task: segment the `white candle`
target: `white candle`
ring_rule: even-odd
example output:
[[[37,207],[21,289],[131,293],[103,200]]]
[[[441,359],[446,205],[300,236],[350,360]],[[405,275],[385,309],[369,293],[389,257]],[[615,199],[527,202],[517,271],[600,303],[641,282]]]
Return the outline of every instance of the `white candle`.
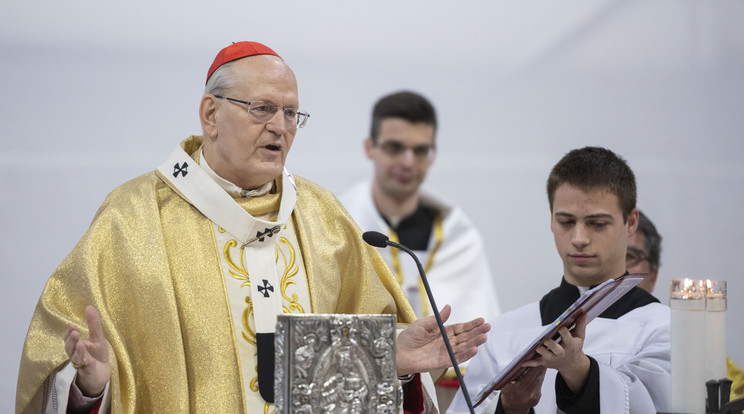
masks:
[[[705,327],[706,349],[705,351],[706,363],[705,373],[708,380],[719,380],[726,377],[726,350],[725,313],[727,307],[726,288],[726,281],[716,281],[706,280],[707,287]]]
[[[672,280],[670,296],[671,318],[671,387],[671,412],[705,414],[706,383],[705,372],[705,316],[705,285],[703,281],[687,279]]]

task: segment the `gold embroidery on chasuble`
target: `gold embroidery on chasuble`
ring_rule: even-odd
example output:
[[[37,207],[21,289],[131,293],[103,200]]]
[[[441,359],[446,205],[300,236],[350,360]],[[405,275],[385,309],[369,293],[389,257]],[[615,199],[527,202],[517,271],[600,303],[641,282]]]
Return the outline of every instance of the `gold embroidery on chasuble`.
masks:
[[[222,228],[215,226],[215,232],[218,243],[232,315],[246,399],[249,413],[262,405],[265,413],[274,412],[273,405],[267,403],[260,397],[258,385],[257,355],[256,346],[255,310],[251,297],[250,263],[246,256],[246,250],[251,249],[236,240]],[[279,283],[278,291],[281,295],[281,312],[298,314],[311,311],[307,279],[293,227],[289,223],[283,226],[278,238],[273,240],[275,264]]]

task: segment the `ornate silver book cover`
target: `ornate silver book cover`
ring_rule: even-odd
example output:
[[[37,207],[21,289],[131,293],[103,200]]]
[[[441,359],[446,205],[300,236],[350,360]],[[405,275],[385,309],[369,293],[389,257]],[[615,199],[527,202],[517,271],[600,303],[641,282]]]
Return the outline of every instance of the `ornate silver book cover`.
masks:
[[[369,315],[312,314],[308,315],[282,315],[278,317],[275,339],[275,405],[277,414],[384,413],[396,413],[401,391],[397,381],[395,359],[395,341],[396,319],[394,315]]]

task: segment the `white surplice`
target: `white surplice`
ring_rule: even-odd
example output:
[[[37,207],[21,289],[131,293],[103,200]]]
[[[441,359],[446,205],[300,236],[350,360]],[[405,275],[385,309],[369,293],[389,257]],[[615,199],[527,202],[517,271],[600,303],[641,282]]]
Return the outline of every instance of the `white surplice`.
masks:
[[[602,414],[643,413],[653,413],[666,410],[670,391],[670,309],[656,302],[632,310],[617,319],[596,318],[587,326],[583,352],[597,361],[599,366],[600,405]],[[528,344],[544,331],[538,301],[504,314],[491,322],[492,326],[487,342],[479,348],[479,353],[471,361],[464,379],[474,404],[476,395]],[[556,404],[555,385],[557,370],[547,369],[543,383],[541,400],[535,408],[535,414],[561,413]],[[476,413],[493,413],[497,407],[499,392],[495,391],[476,409]],[[456,414],[469,412],[462,395],[460,390],[446,413]]]
[[[438,211],[442,218],[442,242],[435,254],[431,267],[426,273],[436,304],[440,308],[447,304],[451,304],[452,310],[448,323],[460,323],[482,316],[488,321],[500,314],[500,309],[493,278],[484,248],[484,244],[479,231],[461,208],[447,204],[427,194],[421,194],[421,203]],[[372,196],[372,185],[368,181],[356,184],[338,197],[363,231],[377,231],[389,236],[391,230],[376,208]],[[426,294],[420,289],[419,276],[416,264],[406,253],[398,252],[403,282],[401,286],[418,317],[430,315],[432,311],[422,309],[422,295]],[[427,250],[414,251],[423,265],[426,265],[435,243],[433,230]],[[380,253],[392,269],[392,248],[380,249]]]

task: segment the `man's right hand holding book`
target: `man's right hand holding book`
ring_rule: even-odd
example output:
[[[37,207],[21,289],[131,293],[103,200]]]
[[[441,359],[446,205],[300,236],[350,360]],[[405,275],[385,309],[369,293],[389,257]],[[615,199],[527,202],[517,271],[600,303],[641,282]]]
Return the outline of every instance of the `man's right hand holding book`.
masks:
[[[500,404],[505,414],[520,413],[526,413],[539,402],[541,395],[541,388],[546,368],[555,368],[573,393],[578,393],[583,387],[590,371],[590,361],[583,351],[583,345],[585,337],[587,321],[587,314],[582,314],[576,320],[575,327],[571,330],[564,326],[559,329],[560,341],[549,339],[542,343],[536,350],[539,356],[523,363],[522,367],[531,367],[520,379],[505,386],[501,391]]]

